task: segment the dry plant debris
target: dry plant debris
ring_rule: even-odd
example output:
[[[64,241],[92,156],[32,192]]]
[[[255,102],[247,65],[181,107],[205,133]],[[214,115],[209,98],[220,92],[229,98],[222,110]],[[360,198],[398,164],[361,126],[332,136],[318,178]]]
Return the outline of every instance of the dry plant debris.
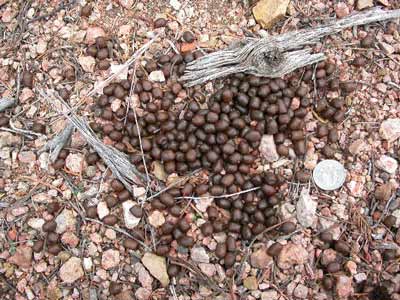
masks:
[[[266,31],[250,16],[258,4],[241,1],[120,1],[77,1],[51,2],[45,7],[38,1],[0,3],[1,31],[0,90],[0,293],[3,299],[386,299],[400,299],[400,195],[399,191],[400,127],[400,40],[398,20],[357,26],[326,37],[313,46],[310,53],[320,53],[327,57],[326,61],[307,66],[275,79],[237,73],[220,80],[187,88],[179,79],[190,64],[207,54],[223,49],[237,39],[273,36],[320,25],[333,17],[343,18],[355,12],[379,4],[385,12],[399,8],[397,1],[290,1],[285,16]],[[345,165],[348,174],[343,188],[327,193],[314,185],[311,175],[317,163],[329,157]]]

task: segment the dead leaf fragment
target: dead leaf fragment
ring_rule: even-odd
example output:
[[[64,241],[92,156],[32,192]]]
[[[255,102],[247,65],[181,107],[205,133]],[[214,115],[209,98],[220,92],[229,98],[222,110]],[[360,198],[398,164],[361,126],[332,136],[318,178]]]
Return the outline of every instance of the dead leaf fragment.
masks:
[[[153,172],[157,179],[161,180],[162,181],[166,181],[166,180],[168,176],[165,171],[164,166],[158,161],[154,161],[153,164]]]
[[[150,274],[156,278],[158,280],[159,280],[163,287],[169,286],[168,285],[170,281],[169,278],[167,271],[166,261],[164,257],[161,257],[151,253],[145,253],[143,257],[142,258],[142,262],[145,267],[149,270]]]

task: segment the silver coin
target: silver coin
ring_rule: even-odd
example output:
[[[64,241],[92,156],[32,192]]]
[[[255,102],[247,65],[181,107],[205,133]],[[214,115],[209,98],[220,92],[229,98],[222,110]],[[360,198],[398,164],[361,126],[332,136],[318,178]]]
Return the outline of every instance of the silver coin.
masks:
[[[316,166],[313,171],[313,178],[316,185],[321,189],[329,191],[338,189],[344,184],[346,177],[347,173],[343,165],[339,162],[335,160],[326,160],[319,162]]]

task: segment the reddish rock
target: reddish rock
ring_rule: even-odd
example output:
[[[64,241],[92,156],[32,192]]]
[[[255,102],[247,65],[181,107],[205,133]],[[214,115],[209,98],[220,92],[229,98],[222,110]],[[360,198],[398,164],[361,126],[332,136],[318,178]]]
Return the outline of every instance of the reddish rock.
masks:
[[[391,196],[392,192],[392,187],[390,183],[385,183],[387,184],[380,185],[375,188],[375,198],[380,201],[384,202],[388,201]]]
[[[214,264],[205,263],[201,263],[198,265],[201,271],[206,275],[210,277],[214,276],[216,272],[216,268]]]
[[[182,43],[181,46],[181,52],[188,52],[192,51],[196,49],[196,43],[194,42],[190,43]]]
[[[82,69],[86,72],[91,73],[94,71],[96,63],[96,60],[91,56],[80,56],[78,59],[79,63],[82,67]]]
[[[321,263],[323,266],[327,266],[328,264],[336,261],[337,257],[337,253],[335,250],[331,249],[327,249],[323,251],[321,257]]]
[[[119,251],[111,249],[110,249],[103,252],[101,263],[102,267],[107,270],[115,267],[118,266],[118,265],[120,261],[120,256]]]
[[[141,287],[136,290],[135,295],[138,300],[146,300],[150,299],[151,294],[151,290],[146,289],[146,288]],[[130,299],[128,298],[124,298],[124,300]]]
[[[75,153],[72,153],[67,156],[65,166],[72,172],[77,173],[81,173],[84,168],[85,163],[85,159],[83,155],[78,153],[74,154]]]
[[[396,118],[398,119],[388,119],[382,122],[381,126],[379,131],[382,138],[392,142],[393,141],[394,141],[400,137],[400,118]]]
[[[13,229],[10,229],[7,233],[8,238],[14,241],[16,240],[17,236],[17,230],[15,228],[11,228]]]
[[[5,187],[5,179],[4,178],[0,178],[0,190],[3,190]]]
[[[97,37],[102,37],[106,36],[106,34],[104,30],[100,27],[96,26],[91,26],[93,27],[89,27],[86,32],[85,41],[86,44],[90,45],[94,44]]]
[[[60,269],[60,276],[61,280],[65,283],[73,283],[84,275],[84,272],[82,267],[80,258],[76,257],[72,257],[67,261],[66,261]]]
[[[279,155],[277,152],[276,146],[275,144],[273,135],[263,135],[259,148],[261,156],[265,158],[268,162],[273,162],[279,159]]]
[[[139,263],[138,262],[135,266],[135,270],[138,275],[138,279],[142,286],[143,287],[146,289],[150,289],[151,291],[153,280],[153,279],[149,273],[143,265]]]
[[[390,174],[395,174],[398,167],[398,163],[397,160],[391,157],[386,155],[382,155],[376,162],[376,167]]]
[[[337,295],[339,299],[348,299],[354,292],[354,290],[352,286],[352,278],[350,277],[341,275],[337,277],[335,290]]]
[[[18,266],[22,268],[28,268],[31,266],[32,258],[32,248],[24,245],[17,247],[15,254],[9,258],[9,262]]]
[[[356,139],[349,147],[349,152],[354,155],[360,155],[362,151],[364,151],[367,147],[367,145],[363,139]]]
[[[23,151],[18,154],[18,160],[23,163],[27,163],[25,164],[31,163],[36,161],[36,155],[31,151]]]
[[[121,6],[128,9],[132,8],[132,7],[135,2],[134,0],[120,0],[118,1]]]
[[[345,3],[339,2],[335,7],[335,12],[338,18],[342,18],[348,15],[349,15],[350,12],[348,7]]]
[[[79,244],[79,240],[77,236],[73,233],[71,232],[67,232],[63,234],[61,240],[63,243],[73,248],[74,248]]]
[[[290,269],[293,265],[304,264],[307,260],[308,256],[308,252],[304,248],[303,246],[291,243],[287,243],[289,244],[284,245],[282,250],[279,255],[277,263],[280,268],[286,270],[286,269]]]
[[[298,284],[295,289],[294,288],[293,295],[297,298],[302,299],[306,299],[308,295],[308,289],[305,285],[301,284]]]
[[[347,182],[347,186],[349,190],[351,195],[355,197],[360,197],[362,196],[364,184],[353,180],[348,183]]]
[[[273,260],[272,257],[267,254],[266,249],[262,248],[251,254],[250,259],[251,266],[255,267],[256,268],[264,269],[265,268],[271,264]]]

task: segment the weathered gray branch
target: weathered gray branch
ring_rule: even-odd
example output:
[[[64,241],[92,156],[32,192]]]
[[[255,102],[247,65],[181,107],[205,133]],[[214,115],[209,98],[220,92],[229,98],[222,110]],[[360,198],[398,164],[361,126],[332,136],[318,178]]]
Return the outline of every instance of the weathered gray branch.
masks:
[[[50,151],[50,155],[49,159],[53,164],[57,159],[61,150],[62,150],[69,140],[73,132],[74,126],[70,123],[68,123],[66,127],[52,139],[45,144],[39,152]]]
[[[242,42],[227,49],[209,54],[196,60],[188,65],[184,75],[180,79],[186,82],[184,86],[191,86],[204,83],[208,81],[240,72],[262,76],[276,78],[291,72],[296,69],[325,59],[324,54],[320,53],[313,54],[310,49],[299,50],[304,47],[312,45],[318,42],[322,37],[340,32],[346,28],[375,22],[384,21],[391,19],[400,18],[400,10],[385,11],[379,8],[375,8],[367,11],[360,12],[339,20],[335,20],[319,27],[291,32],[281,35],[258,39],[256,38],[246,38]]]
[[[2,112],[8,108],[9,108],[15,105],[15,101],[16,100],[12,99],[2,98],[4,99],[0,99],[0,112]]]

